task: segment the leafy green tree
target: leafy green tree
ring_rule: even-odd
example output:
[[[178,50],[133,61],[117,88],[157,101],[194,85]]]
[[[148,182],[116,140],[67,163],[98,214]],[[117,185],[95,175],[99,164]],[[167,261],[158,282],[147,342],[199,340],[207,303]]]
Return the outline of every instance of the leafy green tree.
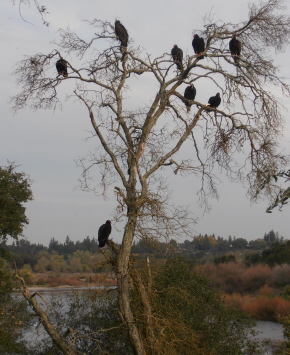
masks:
[[[25,213],[26,208],[22,205],[32,199],[33,199],[31,188],[31,182],[25,173],[15,171],[16,167],[12,164],[7,167],[0,167],[0,240],[6,240],[8,236],[10,236],[15,239],[22,235],[24,226],[29,223]]]
[[[270,245],[276,242],[279,242],[279,237],[278,233],[275,233],[272,229],[269,233],[265,233],[264,238],[264,240],[268,243],[266,244]]]
[[[217,257],[214,258],[214,263],[217,265],[221,263],[236,262],[236,260],[235,255],[231,254],[227,254],[225,255],[224,255]]]
[[[194,244],[195,249],[201,251],[208,251],[212,249],[212,248],[216,243],[216,241],[214,237],[205,235],[206,236],[201,236],[201,235],[199,236],[194,238],[193,242]]]
[[[229,241],[226,240],[221,237],[217,237],[215,247],[214,245],[214,250],[217,251],[226,251],[230,249],[230,245]]]
[[[238,239],[234,239],[232,243],[232,247],[236,249],[245,249],[247,247],[248,243],[246,239],[242,238],[236,238]]]
[[[250,241],[249,244],[253,249],[262,250],[267,248],[268,244],[264,239],[258,238],[258,239]]]
[[[249,254],[245,256],[245,261],[244,261],[246,266],[249,267],[252,265],[255,265],[261,262],[261,255],[257,253],[252,253],[254,254]]]
[[[34,271],[39,272],[51,271],[50,270],[50,254],[46,251],[41,251],[37,253],[37,256],[38,260],[35,266],[34,267]]]
[[[272,267],[276,264],[280,264],[280,265],[285,263],[288,264],[290,263],[290,241],[288,241],[284,243],[280,243],[276,242],[271,245],[271,247],[262,251],[261,260],[261,261],[266,263],[270,266]]]
[[[63,255],[59,255],[54,252],[53,253],[50,257],[50,268],[52,271],[59,272],[63,272],[65,269],[67,264],[66,263]]]
[[[91,271],[94,264],[95,263],[91,252],[88,251],[78,250],[77,251],[73,253],[73,258],[76,258],[80,260],[81,266],[81,270],[79,271],[85,271],[83,272],[90,271]]]
[[[26,302],[13,298],[11,294],[12,294],[14,287],[11,270],[9,265],[6,260],[0,257],[0,354],[19,354],[24,355],[29,353],[26,347],[26,344],[22,337],[23,332],[27,326],[27,320],[29,319],[29,315],[27,311]]]
[[[83,266],[81,260],[81,259],[75,256],[74,256],[69,260],[69,264],[67,269],[71,272],[81,272],[85,270],[83,270]]]

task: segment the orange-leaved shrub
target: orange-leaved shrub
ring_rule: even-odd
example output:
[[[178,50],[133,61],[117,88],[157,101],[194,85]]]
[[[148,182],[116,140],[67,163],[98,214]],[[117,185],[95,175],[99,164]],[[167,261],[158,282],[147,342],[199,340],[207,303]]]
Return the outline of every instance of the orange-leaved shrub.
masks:
[[[232,308],[248,313],[252,315],[256,318],[262,320],[267,320],[278,321],[279,317],[283,317],[290,314],[290,301],[286,300],[283,298],[273,295],[273,293],[269,287],[265,286],[260,290],[260,294],[256,297],[252,297],[248,295],[232,294],[234,295],[225,295],[224,298],[227,305]]]

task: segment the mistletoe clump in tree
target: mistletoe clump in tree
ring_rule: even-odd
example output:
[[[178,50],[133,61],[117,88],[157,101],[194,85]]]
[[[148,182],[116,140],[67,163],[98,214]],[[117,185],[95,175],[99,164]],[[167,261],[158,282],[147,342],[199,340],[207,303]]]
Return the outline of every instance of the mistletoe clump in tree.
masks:
[[[202,56],[194,54],[183,58],[182,66],[178,70],[169,52],[154,58],[135,47],[130,39],[134,34],[129,32],[129,43],[121,50],[112,23],[96,20],[91,23],[99,31],[88,43],[68,29],[59,31],[61,38],[58,49],[48,54],[38,54],[20,61],[15,72],[22,90],[13,99],[14,109],[19,110],[29,105],[34,109],[55,109],[60,103],[59,88],[65,80],[71,82],[71,92],[86,108],[96,140],[96,150],[80,162],[84,170],[83,188],[88,188],[89,167],[98,166],[102,176],[100,188],[106,193],[109,186],[113,184],[117,199],[116,218],[126,220],[120,248],[115,248],[116,256],[114,263],[118,285],[118,300],[121,319],[127,326],[131,342],[136,354],[145,354],[149,352],[147,343],[154,353],[154,339],[158,336],[152,327],[152,311],[146,289],[140,278],[135,278],[142,301],[144,318],[141,327],[134,315],[130,295],[132,265],[130,255],[133,238],[173,238],[191,234],[190,217],[187,210],[170,205],[166,176],[171,172],[176,174],[191,173],[200,178],[199,196],[201,204],[207,209],[209,196],[217,196],[216,181],[214,170],[218,166],[232,179],[248,183],[250,196],[254,196],[270,170],[274,172],[282,169],[287,160],[278,150],[278,141],[284,124],[279,102],[273,91],[289,95],[289,87],[279,76],[278,69],[269,56],[270,50],[281,51],[290,41],[290,19],[285,15],[282,0],[270,0],[260,6],[249,5],[249,18],[238,24],[219,24],[207,19],[201,36],[205,39],[205,48]],[[143,79],[152,83],[151,100],[138,106],[123,98],[130,95],[129,89],[141,87]],[[208,97],[201,98],[198,91],[205,79],[215,84],[216,90],[211,94],[221,93],[222,103],[216,108],[207,106]],[[66,58],[68,73],[67,77],[57,76],[51,65],[61,58]],[[229,42],[234,35],[241,42],[242,48],[238,60],[230,55]],[[181,93],[190,83],[195,85],[198,100],[187,100]],[[68,54],[83,59],[84,63],[76,67],[74,60],[68,61]],[[185,157],[185,142],[192,146],[191,159]],[[187,112],[186,104],[195,105],[196,109]],[[267,187],[263,192],[270,194],[276,192]]]

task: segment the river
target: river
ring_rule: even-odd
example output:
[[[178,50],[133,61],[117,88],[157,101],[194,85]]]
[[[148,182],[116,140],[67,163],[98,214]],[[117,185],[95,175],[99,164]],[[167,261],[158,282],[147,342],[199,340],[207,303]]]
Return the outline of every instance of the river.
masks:
[[[269,355],[273,353],[273,350],[275,350],[280,342],[284,340],[285,340],[283,336],[283,325],[279,323],[270,321],[257,321],[255,327],[253,328],[259,332],[255,337],[258,341],[268,340],[272,344],[271,351],[266,352],[265,355]]]
[[[282,324],[270,321],[257,321],[254,329],[258,331],[258,334],[254,337],[258,341],[269,340],[273,344],[272,349],[265,353],[265,355],[270,355],[274,352],[271,351],[276,348],[279,342],[284,340],[283,335],[283,326]],[[55,300],[56,297],[62,300],[65,306],[65,300],[70,297],[72,292],[88,290],[99,290],[103,288],[101,287],[89,288],[86,287],[82,288],[42,288],[38,289],[34,288],[32,292],[40,292],[48,301],[52,296]],[[38,340],[46,335],[41,326],[39,328],[37,320],[32,323],[32,328],[27,332],[26,336],[26,340],[31,341]],[[65,312],[65,307],[63,309]],[[36,327],[38,328],[36,332]]]

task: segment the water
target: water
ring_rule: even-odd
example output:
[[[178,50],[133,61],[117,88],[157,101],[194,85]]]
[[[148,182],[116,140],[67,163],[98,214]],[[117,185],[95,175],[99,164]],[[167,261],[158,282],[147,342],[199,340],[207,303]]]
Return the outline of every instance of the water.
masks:
[[[96,290],[102,290],[106,287],[101,286],[95,287],[61,288],[38,288],[28,289],[32,295],[35,292],[39,293],[48,303],[50,305],[54,302],[61,302],[62,306],[62,312],[66,312],[68,309],[68,302],[72,294],[72,293],[81,291]],[[39,321],[38,317],[33,314],[35,313],[31,310],[33,316],[30,322],[29,321],[30,326],[27,330],[24,335],[24,339],[32,344],[49,336]],[[40,298],[42,297],[37,297],[37,301],[43,310],[47,311],[47,304]],[[12,295],[16,298],[22,298],[21,292],[16,292]],[[107,287],[105,289],[111,288],[115,288],[113,287]],[[49,313],[51,319],[50,313]]]
[[[268,321],[257,321],[256,327],[254,329],[260,332],[259,333],[256,337],[260,340],[268,339],[272,342],[282,341],[285,340],[283,336],[283,325],[279,323]]]
[[[283,336],[283,325],[279,323],[268,321],[257,321],[254,329],[259,333],[254,337],[258,341],[262,341],[267,340],[272,344],[271,348],[264,355],[269,355],[273,354],[273,351],[281,341],[285,340]],[[84,287],[82,288],[55,288],[57,289],[49,288],[45,289],[43,288],[31,291],[31,293],[38,292],[47,299],[48,303],[50,303],[52,297],[61,300],[65,306],[66,302],[64,301],[69,298],[72,292],[88,290],[99,290],[104,288],[98,287],[92,288]],[[42,338],[47,336],[46,332],[35,318],[32,322],[32,326],[25,336],[26,340],[31,341]],[[37,301],[45,307],[47,307],[39,297]],[[65,312],[65,307],[63,309]],[[16,296],[20,296],[19,294]]]
[[[282,324],[270,321],[257,321],[255,326],[254,329],[259,332],[255,337],[258,341],[269,341],[271,345],[270,346],[269,350],[265,353],[265,355],[269,355],[273,354],[273,352],[277,347],[281,341],[285,340],[283,336],[283,326]]]

